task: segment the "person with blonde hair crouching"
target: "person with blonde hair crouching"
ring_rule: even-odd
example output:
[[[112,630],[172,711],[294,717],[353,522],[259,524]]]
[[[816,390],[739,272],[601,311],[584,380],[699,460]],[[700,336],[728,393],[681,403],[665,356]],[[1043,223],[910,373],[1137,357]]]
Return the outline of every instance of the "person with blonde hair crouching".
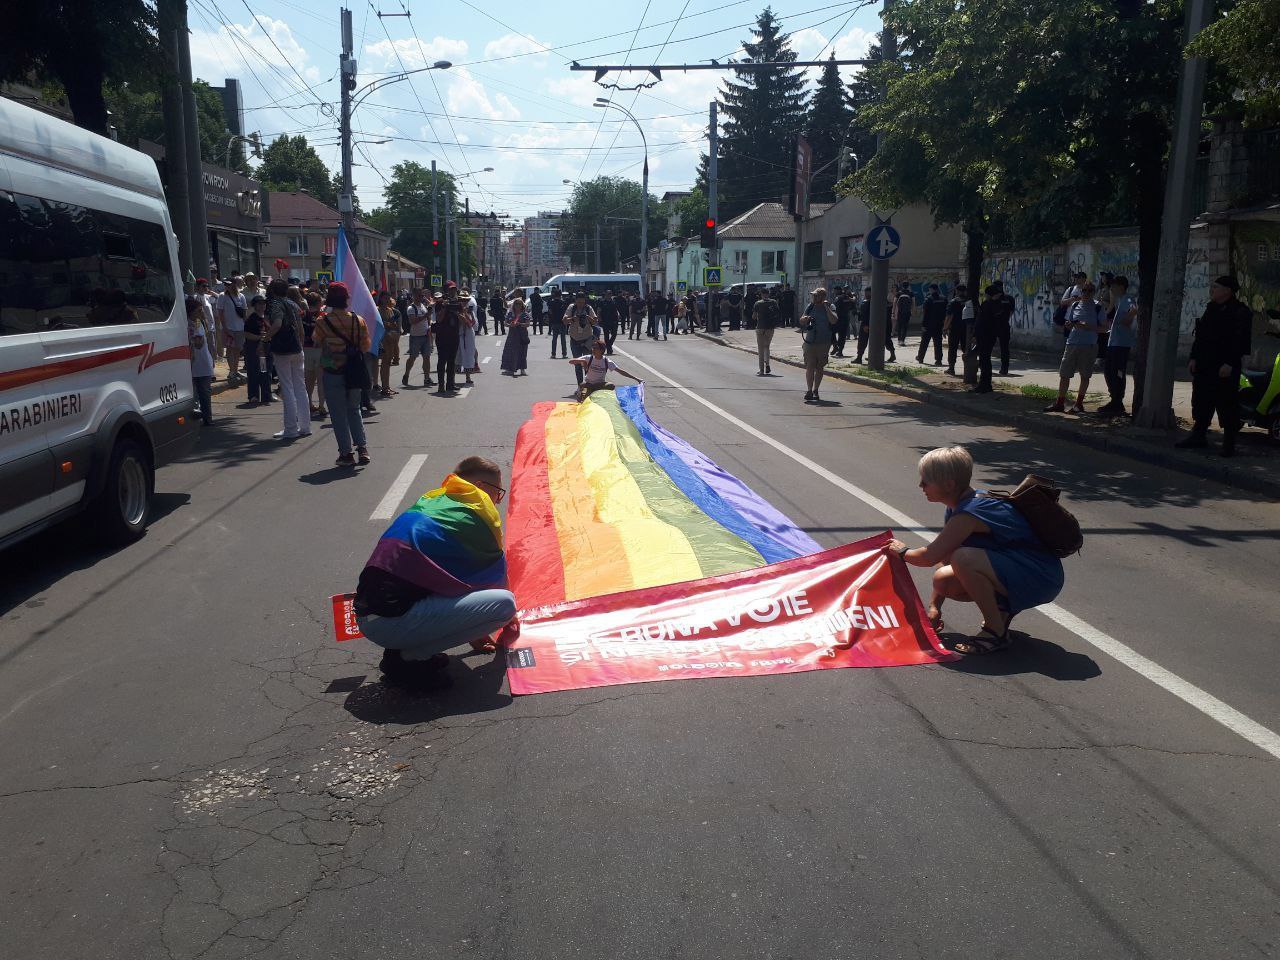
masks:
[[[965,656],[987,654],[1005,649],[1010,643],[1009,624],[1020,611],[1054,601],[1064,585],[1063,562],[1045,547],[1010,500],[994,497],[971,487],[973,459],[963,446],[949,446],[928,451],[919,461],[919,485],[927,500],[946,506],[944,528],[928,546],[912,548],[895,539],[883,548],[914,566],[935,566],[928,616],[935,629],[943,628],[942,605],[947,599],[977,604],[983,619],[979,634],[953,644],[952,650]]]

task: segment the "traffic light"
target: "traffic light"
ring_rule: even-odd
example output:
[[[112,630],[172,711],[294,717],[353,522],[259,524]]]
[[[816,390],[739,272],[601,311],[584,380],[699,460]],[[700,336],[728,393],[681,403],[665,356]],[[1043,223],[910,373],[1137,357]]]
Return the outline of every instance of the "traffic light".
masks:
[[[321,253],[322,270],[326,271],[329,269],[331,258],[330,254],[325,253]]]
[[[707,217],[702,224],[701,237],[701,247],[708,249],[715,249],[717,245],[717,222],[715,218],[711,217]]]
[[[433,255],[438,255],[439,253],[440,243],[439,239],[432,238],[431,245]]]

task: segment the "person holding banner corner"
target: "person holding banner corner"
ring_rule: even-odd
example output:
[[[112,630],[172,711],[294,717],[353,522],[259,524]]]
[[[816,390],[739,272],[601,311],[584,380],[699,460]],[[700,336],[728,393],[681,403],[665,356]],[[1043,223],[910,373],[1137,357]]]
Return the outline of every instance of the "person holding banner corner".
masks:
[[[954,643],[951,649],[965,656],[989,654],[1009,647],[1009,625],[1017,612],[1054,601],[1065,583],[1062,561],[1041,544],[1026,520],[1009,500],[992,497],[971,487],[973,460],[965,447],[953,446],[931,450],[919,460],[919,485],[927,500],[946,506],[944,528],[927,547],[911,548],[895,538],[883,550],[914,566],[934,566],[933,588],[927,614],[936,631],[943,628],[942,607],[946,599],[977,604],[984,622],[976,636]]]

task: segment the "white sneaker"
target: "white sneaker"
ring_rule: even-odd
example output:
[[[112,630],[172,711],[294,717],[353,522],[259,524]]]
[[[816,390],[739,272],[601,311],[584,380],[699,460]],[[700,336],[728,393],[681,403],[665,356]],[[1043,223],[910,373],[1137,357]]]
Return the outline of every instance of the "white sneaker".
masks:
[[[301,435],[295,431],[280,431],[273,434],[273,438],[278,439],[296,439]]]

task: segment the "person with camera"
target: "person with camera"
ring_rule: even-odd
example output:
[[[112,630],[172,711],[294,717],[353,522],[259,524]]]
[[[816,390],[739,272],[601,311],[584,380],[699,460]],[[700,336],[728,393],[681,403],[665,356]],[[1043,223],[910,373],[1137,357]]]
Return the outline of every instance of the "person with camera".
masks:
[[[1080,382],[1076,400],[1070,412],[1077,414],[1085,413],[1084,400],[1097,356],[1099,335],[1107,326],[1104,308],[1095,300],[1095,286],[1087,279],[1080,287],[1080,293],[1069,301],[1064,328],[1067,334],[1067,340],[1059,370],[1059,391],[1056,400],[1045,408],[1045,412],[1065,412],[1065,402],[1073,374],[1079,374]]]
[[[329,407],[333,433],[339,449],[338,466],[368,465],[371,461],[360,406],[360,390],[369,388],[370,378],[364,358],[371,349],[371,336],[365,321],[349,310],[350,294],[344,282],[329,283],[326,294],[326,311],[317,318],[313,337],[321,352],[321,363],[324,391]],[[353,442],[358,458],[352,455]]]

